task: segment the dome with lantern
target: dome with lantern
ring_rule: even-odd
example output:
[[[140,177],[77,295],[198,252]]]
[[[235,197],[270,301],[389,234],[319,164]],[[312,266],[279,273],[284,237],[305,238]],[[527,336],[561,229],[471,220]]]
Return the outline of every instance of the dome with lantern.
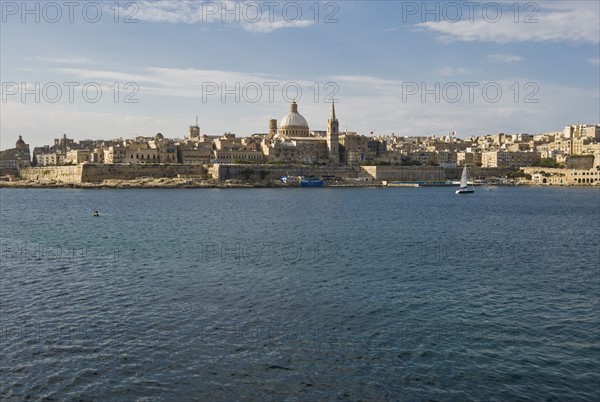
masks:
[[[306,120],[302,115],[298,113],[298,108],[297,104],[294,99],[290,106],[290,110],[288,114],[281,119],[279,126],[278,132],[279,136],[294,137],[309,137],[309,129],[308,124]]]

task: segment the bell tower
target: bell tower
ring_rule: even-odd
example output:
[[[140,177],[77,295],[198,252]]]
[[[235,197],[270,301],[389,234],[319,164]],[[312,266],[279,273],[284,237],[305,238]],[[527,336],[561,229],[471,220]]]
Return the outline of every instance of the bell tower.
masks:
[[[190,125],[189,128],[188,135],[188,139],[197,139],[200,135],[200,129],[198,123],[198,117],[196,117],[196,122],[194,126]]]
[[[331,109],[329,118],[327,122],[327,145],[329,157],[332,163],[339,163],[339,123],[336,117],[335,113],[334,100],[332,99],[331,105]]]

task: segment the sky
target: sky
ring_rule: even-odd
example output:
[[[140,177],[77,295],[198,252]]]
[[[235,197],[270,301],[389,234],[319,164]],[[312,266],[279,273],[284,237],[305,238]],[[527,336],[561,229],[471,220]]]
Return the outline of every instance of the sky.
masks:
[[[12,1],[0,0],[0,77],[2,93],[0,116],[0,149],[12,148],[19,135],[33,147],[51,143],[64,134],[75,140],[129,138],[162,134],[169,138],[183,138],[197,117],[202,134],[219,135],[229,131],[241,137],[268,131],[268,119],[285,117],[294,98],[312,130],[324,130],[333,98],[341,129],[365,135],[444,135],[454,131],[458,137],[499,133],[538,133],[561,130],[570,123],[600,123],[600,7],[598,1],[476,2],[446,1],[279,1],[264,2],[206,1]]]

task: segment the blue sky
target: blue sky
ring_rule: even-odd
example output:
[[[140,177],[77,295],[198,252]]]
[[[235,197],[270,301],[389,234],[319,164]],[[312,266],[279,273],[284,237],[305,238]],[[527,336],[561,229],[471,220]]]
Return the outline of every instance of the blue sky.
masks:
[[[202,134],[236,133],[239,137],[267,131],[268,119],[284,117],[294,96],[311,129],[324,131],[333,95],[341,128],[362,134],[443,135],[455,130],[459,137],[497,133],[535,133],[559,130],[571,123],[600,123],[600,7],[597,1],[480,2],[334,1],[212,2],[190,1],[31,2],[1,1],[0,61],[2,88],[0,148],[12,147],[20,133],[33,147],[50,143],[64,133],[75,139],[108,139],[162,133],[168,137],[183,137],[197,116]]]

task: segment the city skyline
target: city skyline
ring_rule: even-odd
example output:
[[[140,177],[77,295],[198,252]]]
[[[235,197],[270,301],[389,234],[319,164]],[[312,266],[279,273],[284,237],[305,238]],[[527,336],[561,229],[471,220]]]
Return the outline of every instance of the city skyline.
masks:
[[[269,119],[284,116],[291,98],[296,97],[311,130],[325,130],[332,95],[339,103],[336,108],[342,131],[353,131],[363,135],[445,135],[455,130],[460,138],[497,132],[534,134],[562,129],[567,124],[600,122],[598,2],[523,2],[517,3],[423,2],[289,2],[285,3],[223,2],[85,2],[28,3],[2,2],[2,109],[0,149],[11,148],[17,135],[23,135],[32,146],[40,146],[65,133],[76,139],[106,139],[151,136],[159,131],[169,138],[181,138],[198,115],[201,134],[218,135],[228,131],[241,136],[267,132]]]

